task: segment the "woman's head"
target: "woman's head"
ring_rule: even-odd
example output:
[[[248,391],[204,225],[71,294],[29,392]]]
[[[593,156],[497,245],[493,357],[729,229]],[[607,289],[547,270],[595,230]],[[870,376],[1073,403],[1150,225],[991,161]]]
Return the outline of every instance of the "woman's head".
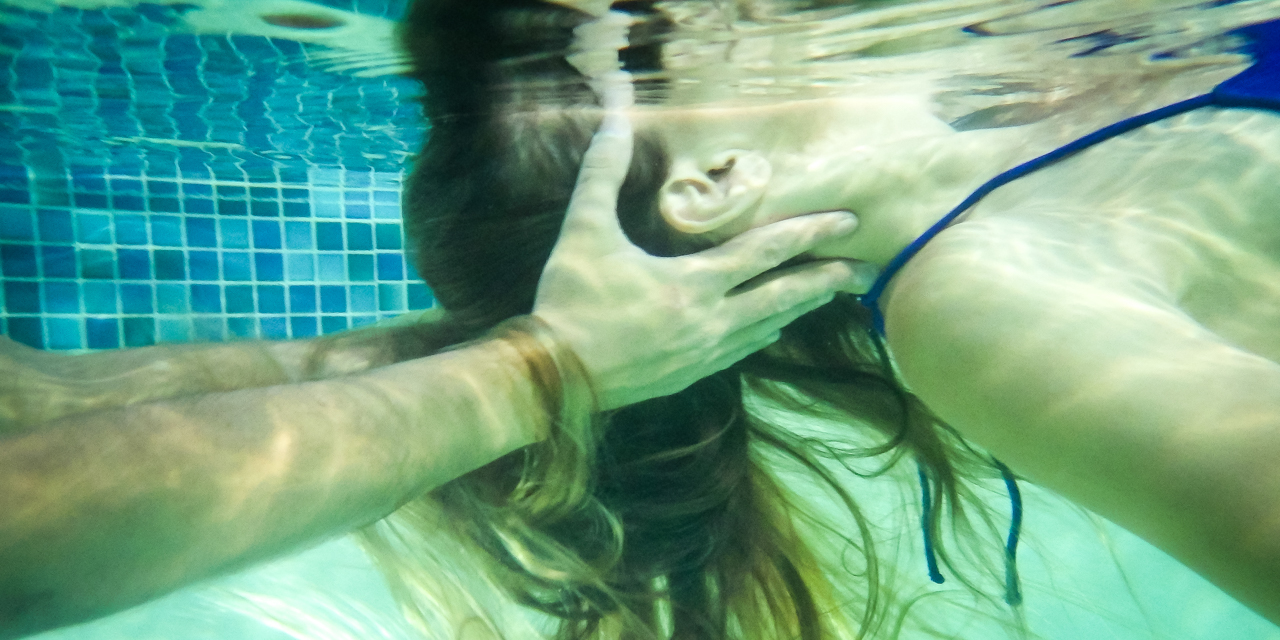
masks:
[[[578,638],[602,633],[611,620],[639,638],[669,627],[676,637],[725,638],[736,625],[745,636],[821,638],[840,626],[841,604],[795,526],[804,502],[778,485],[765,459],[784,459],[825,482],[861,529],[849,542],[867,553],[860,577],[849,576],[866,607],[860,629],[870,633],[880,609],[873,596],[879,585],[868,531],[856,504],[801,440],[753,416],[742,401],[745,387],[812,410],[819,406],[882,431],[884,443],[860,453],[873,456],[904,444],[931,471],[940,503],[955,498],[956,484],[946,439],[894,381],[886,361],[866,330],[867,317],[852,300],[842,299],[790,326],[775,349],[673,395],[628,407],[601,418],[596,445],[574,460],[587,484],[573,503],[546,510],[510,492],[515,485],[549,491],[547,477],[529,477],[564,463],[553,441],[505,459],[442,488],[435,496],[453,515],[459,531],[491,558],[502,582],[519,601],[560,618],[562,636]],[[562,58],[584,14],[527,0],[436,0],[415,3],[402,31],[426,90],[424,106],[431,124],[428,141],[414,168],[405,199],[405,223],[416,264],[442,304],[473,338],[513,315],[531,312],[538,278],[558,235],[585,150],[600,116],[588,83]],[[619,220],[632,241],[656,255],[688,252],[707,239],[706,229],[682,228],[663,207],[663,193],[698,188],[683,167],[688,159],[704,179],[727,181],[719,196],[750,196],[763,159],[746,153],[701,157],[711,145],[683,145],[678,130],[640,122],[632,164],[619,198]],[[635,72],[653,60],[642,25],[623,57]],[[764,126],[755,141],[772,140],[779,148],[795,142]],[[723,128],[724,137],[701,136],[742,150],[733,127]],[[759,212],[749,204],[728,206],[738,217]],[[649,12],[649,3],[624,3],[631,11]],[[687,200],[682,213],[708,216]]]

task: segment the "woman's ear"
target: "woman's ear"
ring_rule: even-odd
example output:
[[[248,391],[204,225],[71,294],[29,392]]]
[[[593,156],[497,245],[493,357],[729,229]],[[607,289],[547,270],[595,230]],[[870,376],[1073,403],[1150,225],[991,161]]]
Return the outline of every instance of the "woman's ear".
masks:
[[[735,151],[718,154],[709,170],[699,166],[694,160],[678,159],[673,162],[671,171],[659,194],[659,210],[666,223],[679,232],[695,235],[717,230],[736,222],[741,222],[754,211],[766,191],[772,171],[769,161],[757,152]]]

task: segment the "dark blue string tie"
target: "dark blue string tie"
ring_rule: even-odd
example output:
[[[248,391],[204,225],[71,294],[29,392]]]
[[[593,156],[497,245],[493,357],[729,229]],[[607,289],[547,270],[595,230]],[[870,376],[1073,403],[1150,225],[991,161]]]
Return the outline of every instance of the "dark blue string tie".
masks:
[[[992,462],[1002,476],[1011,502],[1011,520],[1005,548],[1005,602],[1013,607],[1022,604],[1022,595],[1017,564],[1017,549],[1019,544],[1022,524],[1023,506],[1021,493],[1014,475],[1008,467],[993,457]],[[945,578],[939,570],[933,535],[933,527],[936,516],[931,493],[931,484],[924,466],[918,462],[918,474],[921,487],[922,505],[921,527],[923,534],[925,556],[929,577],[933,583],[941,584],[945,582]]]

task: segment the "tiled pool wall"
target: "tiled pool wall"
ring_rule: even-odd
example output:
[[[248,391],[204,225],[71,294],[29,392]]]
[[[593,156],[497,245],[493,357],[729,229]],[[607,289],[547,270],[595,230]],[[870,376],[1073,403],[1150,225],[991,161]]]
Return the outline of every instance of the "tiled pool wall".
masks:
[[[270,183],[111,174],[110,170],[85,170],[57,178],[22,175],[14,168],[0,167],[0,267],[3,273],[3,332],[15,340],[37,347],[53,349],[113,348],[175,341],[307,337],[357,326],[431,304],[430,293],[404,261],[398,174],[315,169]],[[61,205],[42,203],[41,188],[48,189],[57,181],[63,188],[43,193],[68,193],[70,202]]]
[[[359,77],[313,65],[314,46],[276,37],[191,35],[174,31],[184,6],[148,4],[92,10],[26,11],[0,4],[0,293],[3,297],[0,331],[20,342],[45,349],[92,349],[142,346],[160,342],[306,337],[350,328],[431,304],[430,293],[405,264],[399,203],[400,177],[425,128],[413,99],[419,89],[399,76]],[[403,10],[404,0],[327,1],[334,8],[393,18]]]

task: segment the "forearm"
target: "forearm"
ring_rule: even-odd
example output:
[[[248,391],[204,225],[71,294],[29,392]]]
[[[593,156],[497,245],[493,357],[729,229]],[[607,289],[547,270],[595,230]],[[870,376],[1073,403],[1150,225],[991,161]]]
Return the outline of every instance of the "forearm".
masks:
[[[535,392],[515,351],[503,342],[485,342],[464,349],[334,380],[166,400],[65,418],[27,435],[0,441],[0,638],[71,623],[124,608],[198,579],[235,568],[359,526],[386,515],[404,501],[535,440],[545,428]]]
[[[0,369],[5,374],[0,381],[0,433],[27,431],[68,415],[166,399],[277,385],[355,374],[377,367],[427,355],[452,341],[422,340],[443,328],[443,314],[431,310],[410,314],[372,326],[311,339],[168,345],[70,355],[35,350],[9,341],[0,341]]]

